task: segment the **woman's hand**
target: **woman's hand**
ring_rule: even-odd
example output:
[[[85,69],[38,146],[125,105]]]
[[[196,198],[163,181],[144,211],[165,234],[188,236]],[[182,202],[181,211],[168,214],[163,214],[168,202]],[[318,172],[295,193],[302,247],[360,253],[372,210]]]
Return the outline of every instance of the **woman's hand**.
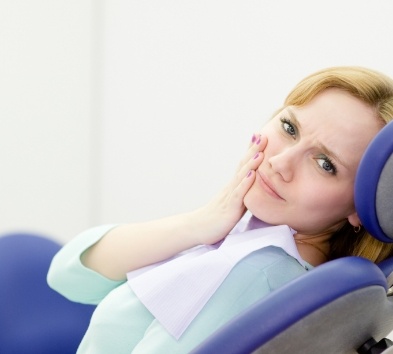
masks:
[[[124,280],[127,272],[157,262],[164,260],[182,251],[201,244],[213,244],[223,239],[232,229],[244,214],[245,208],[243,201],[245,195],[255,181],[255,171],[263,160],[263,152],[267,143],[267,138],[255,135],[245,156],[242,160],[232,181],[207,205],[193,212],[142,223],[137,223],[122,225],[111,230],[95,244],[85,251],[82,257],[82,261],[84,265],[108,278],[116,280]]]
[[[255,181],[255,171],[259,166],[263,160],[264,155],[263,152],[267,144],[267,138],[260,135],[254,134],[247,152],[239,165],[235,175],[228,185],[205,206],[193,212],[195,220],[199,220],[198,235],[200,244],[213,244],[224,238],[232,229],[241,218],[246,211],[243,200],[246,194]]]

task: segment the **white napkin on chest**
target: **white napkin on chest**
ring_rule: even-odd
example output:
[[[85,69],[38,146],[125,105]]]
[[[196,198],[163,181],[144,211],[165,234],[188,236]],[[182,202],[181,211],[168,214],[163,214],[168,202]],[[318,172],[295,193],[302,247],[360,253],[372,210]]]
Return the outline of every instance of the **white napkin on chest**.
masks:
[[[305,265],[297,250],[293,236],[295,232],[286,225],[276,226],[269,226],[248,214],[233,230],[220,245],[200,246],[187,251],[172,259],[133,271],[127,274],[128,284],[139,299],[170,334],[179,339],[182,334],[221,284],[234,266],[242,259],[252,252],[267,246],[276,246],[282,248],[290,255],[298,260],[301,264]]]

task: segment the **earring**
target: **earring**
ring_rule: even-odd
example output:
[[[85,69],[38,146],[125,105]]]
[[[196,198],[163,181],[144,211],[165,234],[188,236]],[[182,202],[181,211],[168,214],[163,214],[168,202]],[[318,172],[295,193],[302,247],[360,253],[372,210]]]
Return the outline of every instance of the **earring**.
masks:
[[[357,225],[359,226],[354,226],[353,229],[356,234],[360,232],[362,227],[362,225]]]

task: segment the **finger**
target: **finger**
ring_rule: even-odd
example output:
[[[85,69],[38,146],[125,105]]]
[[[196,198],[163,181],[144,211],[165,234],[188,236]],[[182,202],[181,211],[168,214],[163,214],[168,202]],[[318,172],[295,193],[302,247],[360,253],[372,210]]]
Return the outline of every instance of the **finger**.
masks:
[[[254,156],[257,151],[261,149],[261,146],[265,147],[264,141],[261,136],[260,134],[253,134],[252,138],[247,151],[241,160],[238,165],[237,171],[238,171]]]
[[[265,147],[266,148],[268,141],[267,137],[263,135],[261,135],[260,138],[259,144],[257,144],[259,147],[259,151],[264,151]]]
[[[253,144],[251,144],[247,152],[246,152],[244,160],[246,161],[250,158],[258,151],[264,151],[267,145],[267,137],[259,134],[256,138]]]
[[[237,174],[238,184],[242,180],[244,176],[246,176],[249,171],[251,170],[255,170],[259,167],[262,162],[264,158],[264,153],[261,151],[256,151],[256,153],[239,169]]]
[[[244,205],[243,204],[243,200],[246,194],[249,190],[253,184],[255,180],[256,172],[253,170],[249,170],[248,172],[236,187],[231,194],[230,199],[231,197],[231,204],[236,207],[241,209]]]
[[[266,147],[267,143],[267,138],[264,136],[259,137],[249,149],[244,157],[240,163],[238,167],[237,172],[239,174],[243,177],[245,172],[244,173],[244,169],[247,173],[249,169],[256,169],[262,161],[260,158],[264,156],[263,152]]]
[[[260,134],[256,133],[255,132],[252,136],[252,137],[249,143],[248,148],[250,148],[257,140],[260,136]]]

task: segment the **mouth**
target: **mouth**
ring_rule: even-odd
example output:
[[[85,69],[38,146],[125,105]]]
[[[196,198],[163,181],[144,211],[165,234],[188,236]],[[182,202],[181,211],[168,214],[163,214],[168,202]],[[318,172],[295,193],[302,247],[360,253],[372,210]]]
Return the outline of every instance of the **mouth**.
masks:
[[[265,191],[268,194],[276,199],[283,200],[285,200],[276,190],[270,181],[262,172],[258,171],[257,172],[257,179],[259,183],[259,184]]]

